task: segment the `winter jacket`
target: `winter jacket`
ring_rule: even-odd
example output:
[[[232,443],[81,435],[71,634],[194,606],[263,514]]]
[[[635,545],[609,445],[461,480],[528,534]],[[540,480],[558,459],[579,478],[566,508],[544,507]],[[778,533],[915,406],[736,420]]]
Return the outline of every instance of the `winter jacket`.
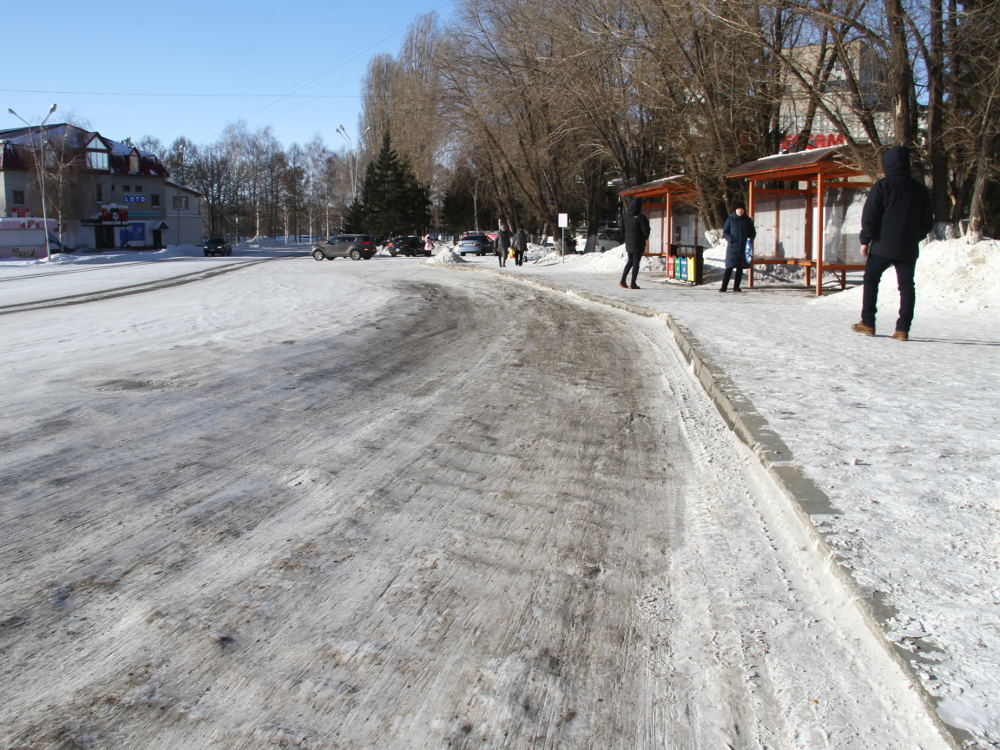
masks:
[[[756,235],[755,227],[751,218],[747,215],[740,216],[734,212],[727,219],[723,228],[723,236],[727,241],[726,260],[725,264],[726,268],[747,268],[751,265],[747,262],[745,253],[747,240],[753,240]]]
[[[632,199],[630,206],[630,216],[624,217],[623,224],[626,251],[628,255],[641,254],[645,251],[647,241],[650,234],[650,226],[647,218],[641,211],[642,203],[641,199]]]
[[[523,229],[519,229],[514,235],[513,241],[513,245],[519,253],[526,253],[528,242],[526,233]]]
[[[505,255],[510,246],[511,240],[511,234],[509,230],[505,229],[500,229],[497,235],[496,244],[496,253]]]
[[[869,246],[869,253],[896,260],[916,259],[919,251],[918,243],[932,230],[934,221],[929,192],[925,186],[910,176],[910,151],[904,147],[898,146],[891,149],[883,156],[882,163],[885,176],[874,184],[868,194],[862,213],[860,243]]]

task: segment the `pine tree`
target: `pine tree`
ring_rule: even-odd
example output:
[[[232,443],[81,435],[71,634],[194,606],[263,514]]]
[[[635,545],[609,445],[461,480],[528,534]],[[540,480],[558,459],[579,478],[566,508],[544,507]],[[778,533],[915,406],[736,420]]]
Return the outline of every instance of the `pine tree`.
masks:
[[[427,227],[429,220],[429,201],[427,189],[419,184],[408,163],[400,158],[391,145],[390,138],[386,133],[378,157],[368,165],[358,207],[352,206],[348,213],[351,224],[358,218],[365,232],[381,239],[397,235],[422,234]]]
[[[355,197],[347,209],[344,215],[342,225],[342,229],[344,233],[353,234],[362,233],[366,233],[365,222],[364,208],[359,198]]]

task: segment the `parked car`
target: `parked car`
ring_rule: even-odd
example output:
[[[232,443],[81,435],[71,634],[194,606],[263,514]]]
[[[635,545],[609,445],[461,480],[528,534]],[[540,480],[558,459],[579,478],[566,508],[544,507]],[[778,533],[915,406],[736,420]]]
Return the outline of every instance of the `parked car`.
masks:
[[[392,238],[387,243],[387,247],[390,255],[395,256],[399,254],[406,256],[413,256],[417,254],[431,256],[432,252],[425,249],[425,244],[423,240],[415,236],[401,236]]]
[[[375,241],[370,235],[360,234],[347,234],[328,237],[326,242],[314,247],[311,254],[314,259],[318,261],[343,257],[349,257],[354,260],[370,259],[374,256],[376,249]]]
[[[51,233],[49,233],[49,249],[51,254],[60,253],[74,253],[75,248],[64,245],[59,239],[59,238]]]
[[[207,238],[203,243],[204,256],[216,255],[227,256],[232,256],[232,246],[230,242],[224,238],[219,237]]]
[[[458,242],[458,253],[463,256],[469,253],[474,253],[481,256],[494,253],[494,243],[485,233],[464,233]]]

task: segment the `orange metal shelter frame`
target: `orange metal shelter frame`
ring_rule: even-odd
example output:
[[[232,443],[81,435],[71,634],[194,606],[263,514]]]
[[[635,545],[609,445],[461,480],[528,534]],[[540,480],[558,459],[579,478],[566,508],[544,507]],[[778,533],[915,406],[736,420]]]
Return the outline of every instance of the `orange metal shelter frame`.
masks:
[[[651,248],[644,255],[651,256],[666,256],[670,240],[673,236],[673,210],[675,205],[698,206],[698,193],[687,177],[683,175],[674,175],[622,190],[618,195],[630,198],[636,197],[643,198],[644,203],[664,206],[664,213],[661,219],[661,247],[654,253]],[[698,215],[696,212],[695,219],[694,236],[698,237]]]
[[[797,258],[770,256],[754,257],[753,264],[767,265],[771,264],[796,265],[805,267],[805,286],[809,288],[811,273],[815,268],[816,295],[822,296],[822,279],[825,271],[839,272],[841,289],[846,288],[846,270],[864,270],[864,264],[824,264],[824,199],[829,189],[867,187],[872,184],[863,171],[843,158],[842,148],[838,146],[767,157],[738,166],[726,174],[726,178],[744,178],[749,182],[749,214],[756,218],[755,204],[758,197],[777,197],[775,216],[776,229],[780,227],[780,195],[804,197],[806,202],[805,257]],[[792,182],[807,183],[804,189],[768,188],[765,183]],[[749,272],[749,286],[753,286],[754,275],[752,266]],[[813,232],[814,221],[821,231]],[[814,237],[818,246],[813,253]]]

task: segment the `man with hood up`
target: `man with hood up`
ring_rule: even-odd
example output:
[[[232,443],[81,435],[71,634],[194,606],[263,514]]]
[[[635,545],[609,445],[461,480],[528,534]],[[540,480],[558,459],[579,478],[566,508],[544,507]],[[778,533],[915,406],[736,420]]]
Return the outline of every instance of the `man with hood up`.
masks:
[[[630,202],[629,215],[623,218],[624,241],[628,260],[623,271],[619,285],[623,288],[639,289],[636,282],[637,276],[648,238],[650,234],[650,226],[647,218],[642,212],[642,198],[632,198]],[[627,284],[626,279],[631,271],[631,283]]]
[[[863,301],[860,322],[853,325],[851,330],[864,335],[874,336],[878,288],[883,273],[891,266],[895,266],[900,297],[900,306],[893,338],[903,341],[908,340],[915,304],[914,272],[919,250],[919,243],[933,228],[933,216],[929,192],[924,185],[911,177],[909,148],[896,146],[885,153],[882,159],[884,177],[875,183],[868,194],[862,213],[860,239],[862,255],[866,257],[863,285]]]

